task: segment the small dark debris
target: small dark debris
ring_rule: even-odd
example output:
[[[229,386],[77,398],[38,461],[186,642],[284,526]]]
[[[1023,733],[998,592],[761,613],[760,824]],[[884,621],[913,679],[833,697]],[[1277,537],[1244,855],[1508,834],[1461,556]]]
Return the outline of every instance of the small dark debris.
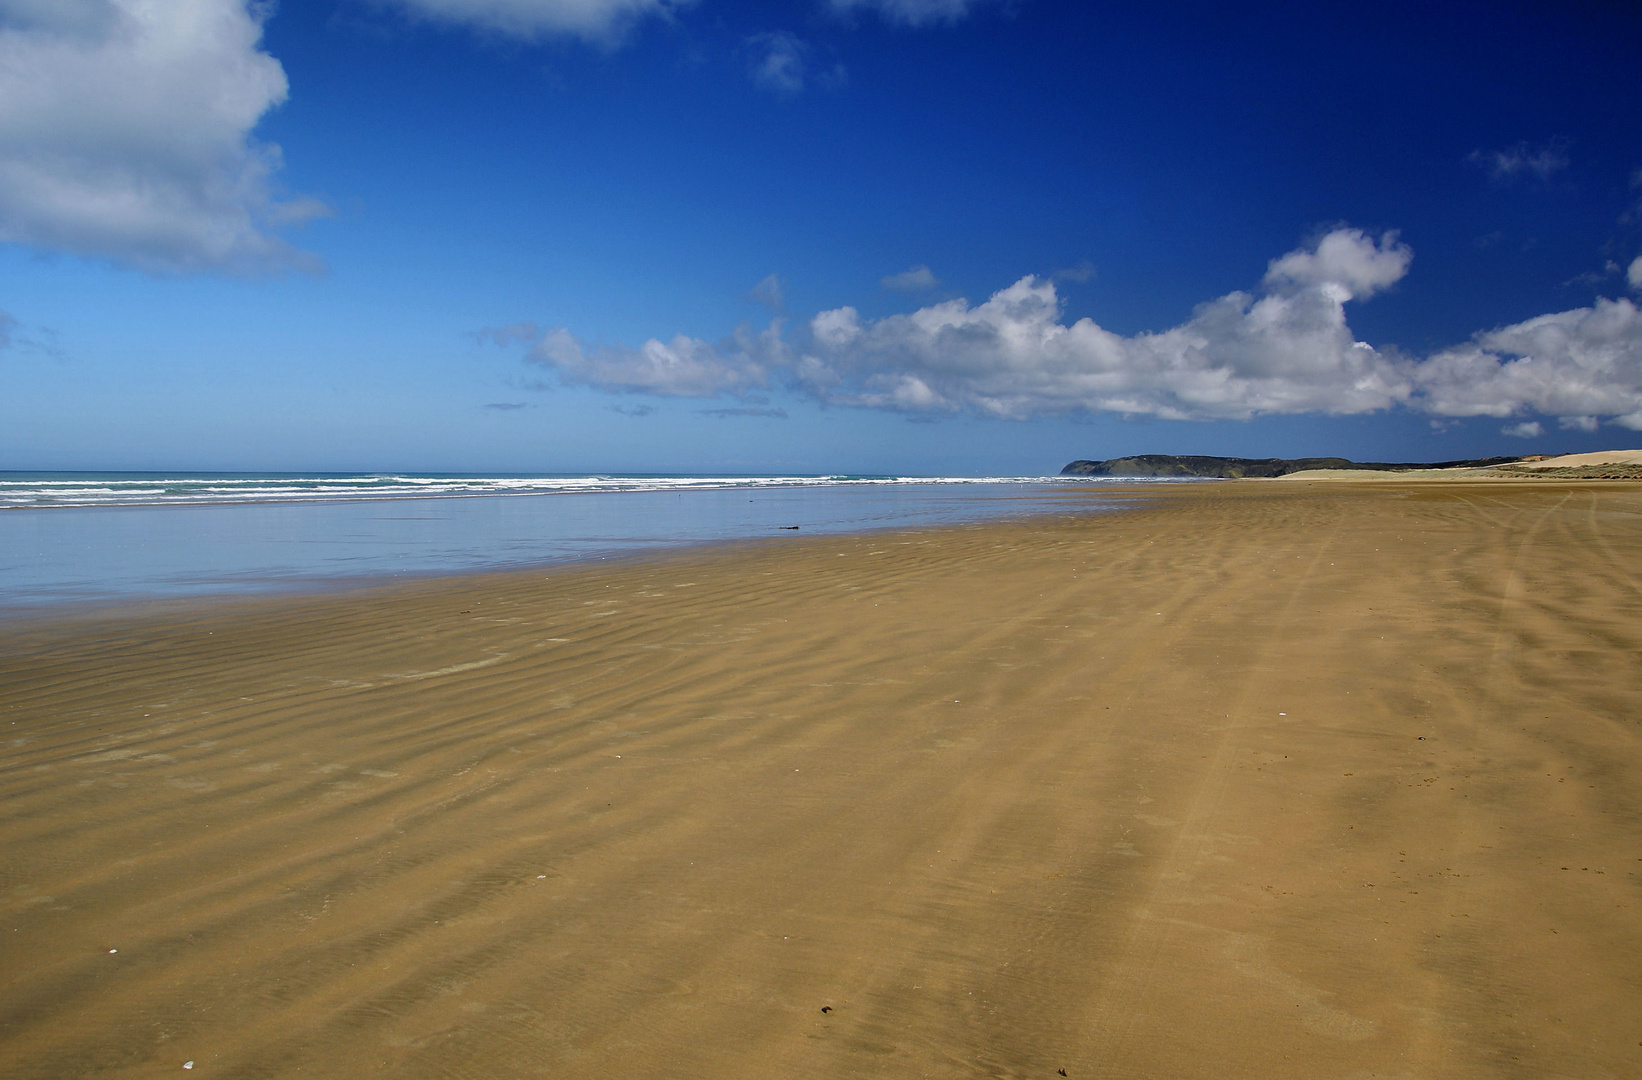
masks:
[[[1418,737],[1418,741],[1425,741],[1425,737],[1421,736],[1422,737]]]
[[[824,1014],[829,1013],[833,1010],[831,1006],[822,1006],[820,1011]]]
[[[1058,1074],[1063,1077],[1067,1076],[1067,1071],[1063,1068],[1057,1070]]]
[[[790,530],[796,530],[800,529],[800,526],[781,526],[777,529]]]

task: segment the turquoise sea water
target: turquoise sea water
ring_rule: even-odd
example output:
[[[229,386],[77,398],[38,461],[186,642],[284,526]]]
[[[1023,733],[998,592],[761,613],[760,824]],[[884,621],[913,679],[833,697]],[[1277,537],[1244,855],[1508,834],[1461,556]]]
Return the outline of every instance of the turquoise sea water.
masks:
[[[717,541],[863,532],[1047,513],[1111,511],[1115,504],[1098,496],[1098,488],[1113,481],[1066,478],[427,476],[247,474],[0,473],[0,613],[49,610],[72,605],[227,594],[314,590],[343,584],[611,558]]]

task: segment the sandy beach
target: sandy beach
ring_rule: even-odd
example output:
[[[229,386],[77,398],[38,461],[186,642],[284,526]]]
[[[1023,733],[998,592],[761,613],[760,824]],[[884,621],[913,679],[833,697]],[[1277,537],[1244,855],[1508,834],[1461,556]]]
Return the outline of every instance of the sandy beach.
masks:
[[[1112,1078],[1625,1077],[1642,1070],[1642,484],[1522,479],[1508,483],[1245,482],[1127,490],[1125,512],[842,538],[790,536],[609,567],[492,574],[300,599],[238,600],[0,629],[0,1075],[30,1078],[203,1076],[260,1077],[1027,1077]]]

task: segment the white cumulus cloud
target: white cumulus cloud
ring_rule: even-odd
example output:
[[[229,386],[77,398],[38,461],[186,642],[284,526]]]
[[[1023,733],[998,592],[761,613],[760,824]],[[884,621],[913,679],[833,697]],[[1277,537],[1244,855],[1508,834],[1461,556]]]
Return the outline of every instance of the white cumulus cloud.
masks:
[[[1344,226],[1270,262],[1259,293],[1233,292],[1199,305],[1187,321],[1160,332],[1120,336],[1086,318],[1067,323],[1053,281],[1027,276],[975,306],[960,298],[873,320],[849,306],[818,312],[796,335],[796,346],[783,341],[779,319],[760,334],[744,329],[720,345],[685,336],[588,352],[564,329],[539,336],[533,328],[493,332],[496,341],[534,341],[531,358],[558,371],[563,381],[611,390],[674,396],[742,395],[780,382],[828,403],[925,413],[976,413],[1012,419],[1096,411],[1185,420],[1243,419],[1270,414],[1360,414],[1402,407],[1440,418],[1487,417],[1516,420],[1507,433],[1541,435],[1545,426],[1533,416],[1555,418],[1563,430],[1593,431],[1606,422],[1642,431],[1642,314],[1630,298],[1600,299],[1592,306],[1541,316],[1486,332],[1421,360],[1357,340],[1347,323],[1345,305],[1388,288],[1406,276],[1413,254],[1391,231],[1376,237]]]
[[[287,80],[279,62],[259,48],[264,7],[239,0],[0,0],[0,240],[99,258],[162,273],[206,271],[260,272],[318,265],[269,230],[322,214],[326,208],[312,199],[280,200],[271,181],[280,164],[279,149],[249,135],[261,117],[287,97]]]
[[[1627,282],[1633,290],[1642,290],[1642,255],[1630,263],[1626,275]]]
[[[1598,299],[1592,307],[1545,315],[1476,335],[1471,342],[1437,352],[1417,368],[1416,377],[1421,393],[1421,408],[1438,415],[1506,417],[1530,411],[1543,415],[1573,419],[1574,426],[1594,425],[1597,417],[1606,417],[1621,425],[1642,431],[1642,314],[1629,299]]]
[[[1188,322],[1161,333],[1122,337],[1085,318],[1067,326],[1053,282],[1026,276],[974,308],[961,299],[866,323],[849,307],[821,313],[810,324],[813,347],[794,368],[802,385],[832,401],[916,410],[971,411],[1012,418],[1080,411],[1105,411],[1170,418],[1247,418],[1260,413],[1361,413],[1405,402],[1413,391],[1406,364],[1354,339],[1345,321],[1343,303],[1383,288],[1405,274],[1410,255],[1391,233],[1377,241],[1358,230],[1341,229],[1270,264],[1264,296],[1235,292],[1200,306]]]
[[[1359,229],[1338,228],[1323,236],[1313,248],[1296,250],[1270,262],[1264,282],[1267,289],[1276,292],[1291,292],[1312,288],[1326,289],[1340,300],[1364,299],[1400,280],[1407,272],[1413,253],[1407,246],[1397,242],[1397,232],[1387,232],[1379,244],[1372,243]]]
[[[443,22],[466,25],[527,40],[536,40],[556,36],[572,36],[598,43],[613,43],[638,20],[654,16],[666,17],[678,9],[690,5],[694,0],[377,0],[382,3],[393,3],[413,14]]]

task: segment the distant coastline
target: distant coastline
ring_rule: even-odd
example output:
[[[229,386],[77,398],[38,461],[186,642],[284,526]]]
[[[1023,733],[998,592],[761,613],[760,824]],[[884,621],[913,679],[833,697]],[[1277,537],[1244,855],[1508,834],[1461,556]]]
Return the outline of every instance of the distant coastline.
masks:
[[[1485,468],[1542,460],[1543,456],[1531,457],[1498,457],[1430,463],[1355,462],[1341,457],[1289,459],[1249,459],[1232,457],[1149,454],[1103,460],[1075,460],[1061,470],[1062,476],[1103,476],[1235,478],[1272,478],[1303,471],[1328,470],[1391,472],[1463,468]]]
[[[1619,449],[1575,454],[1488,458],[1430,463],[1361,463],[1342,458],[1256,459],[1204,456],[1142,455],[1098,461],[1082,460],[1071,462],[1062,471],[1063,476],[1095,479],[1132,477],[1153,479],[1182,478],[1257,479],[1437,479],[1492,480],[1497,479],[1642,480],[1642,450]]]

